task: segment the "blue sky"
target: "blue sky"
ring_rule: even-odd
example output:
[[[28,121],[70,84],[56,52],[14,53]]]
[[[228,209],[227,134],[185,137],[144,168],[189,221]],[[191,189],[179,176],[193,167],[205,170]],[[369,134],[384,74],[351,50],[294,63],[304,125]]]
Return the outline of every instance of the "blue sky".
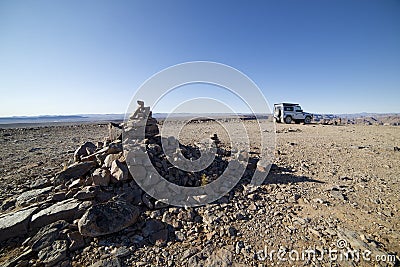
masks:
[[[260,88],[270,104],[283,101],[300,102],[305,110],[318,113],[400,112],[400,1],[363,1],[348,0],[328,1],[162,1],[24,1],[2,0],[0,6],[0,116],[56,114],[111,113],[124,113],[134,93],[145,80],[162,69],[182,62],[202,60],[218,62],[232,66],[250,77]],[[234,104],[236,100],[225,97],[218,87],[214,87],[215,92],[209,88],[202,90],[201,95],[218,96]],[[155,109],[159,112],[170,112],[168,96]],[[196,97],[196,89],[189,89],[179,94],[182,99]],[[170,99],[178,100],[176,91]]]

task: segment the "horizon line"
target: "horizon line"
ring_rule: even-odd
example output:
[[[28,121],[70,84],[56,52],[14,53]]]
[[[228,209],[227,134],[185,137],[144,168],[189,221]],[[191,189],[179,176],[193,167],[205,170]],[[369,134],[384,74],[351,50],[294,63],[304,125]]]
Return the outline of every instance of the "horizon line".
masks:
[[[35,118],[58,117],[85,116],[125,116],[127,113],[78,113],[76,114],[52,114],[30,115],[22,115],[4,116],[0,116],[0,119],[15,119],[22,118],[20,119]],[[235,112],[179,112],[175,113],[163,112],[154,112],[151,114],[160,114],[164,115],[173,114],[239,114],[243,115],[262,114],[273,114],[270,112],[263,113]],[[314,112],[310,112],[311,114],[322,115],[362,115],[360,114],[371,115],[375,114],[378,115],[400,115],[400,112],[363,112],[341,113],[334,113]]]

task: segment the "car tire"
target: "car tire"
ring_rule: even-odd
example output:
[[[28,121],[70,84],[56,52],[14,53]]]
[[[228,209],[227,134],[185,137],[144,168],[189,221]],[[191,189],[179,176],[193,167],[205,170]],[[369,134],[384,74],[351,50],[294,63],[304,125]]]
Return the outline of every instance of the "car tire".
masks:
[[[311,122],[311,117],[307,116],[306,118],[305,116],[304,123],[306,124],[310,124]]]
[[[286,116],[284,120],[286,124],[290,124],[292,121],[292,117],[291,116],[287,116],[287,118]]]

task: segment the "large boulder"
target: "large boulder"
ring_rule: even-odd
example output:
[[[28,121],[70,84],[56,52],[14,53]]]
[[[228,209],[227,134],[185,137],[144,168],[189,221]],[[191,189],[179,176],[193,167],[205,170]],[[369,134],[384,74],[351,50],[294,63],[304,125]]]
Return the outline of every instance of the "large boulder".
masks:
[[[108,234],[117,232],[135,223],[139,216],[139,209],[136,207],[121,200],[116,201],[110,201],[106,203],[98,204],[89,208],[79,221],[78,226],[79,230],[82,235],[87,236],[94,237]]]

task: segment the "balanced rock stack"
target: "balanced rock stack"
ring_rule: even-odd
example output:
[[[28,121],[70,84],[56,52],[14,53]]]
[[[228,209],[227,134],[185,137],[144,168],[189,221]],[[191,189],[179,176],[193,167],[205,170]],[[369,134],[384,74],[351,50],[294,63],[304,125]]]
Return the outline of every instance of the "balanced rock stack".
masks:
[[[145,107],[143,101],[137,101],[138,105],[139,105],[135,112],[129,117],[129,119],[124,126],[124,133],[127,137],[135,139],[143,137],[147,138],[151,138],[159,134],[159,129],[157,125],[157,120],[152,117],[152,112],[150,111],[150,107]]]
[[[214,134],[210,136],[210,138],[217,146],[220,142],[220,141],[217,135],[218,134]]]

